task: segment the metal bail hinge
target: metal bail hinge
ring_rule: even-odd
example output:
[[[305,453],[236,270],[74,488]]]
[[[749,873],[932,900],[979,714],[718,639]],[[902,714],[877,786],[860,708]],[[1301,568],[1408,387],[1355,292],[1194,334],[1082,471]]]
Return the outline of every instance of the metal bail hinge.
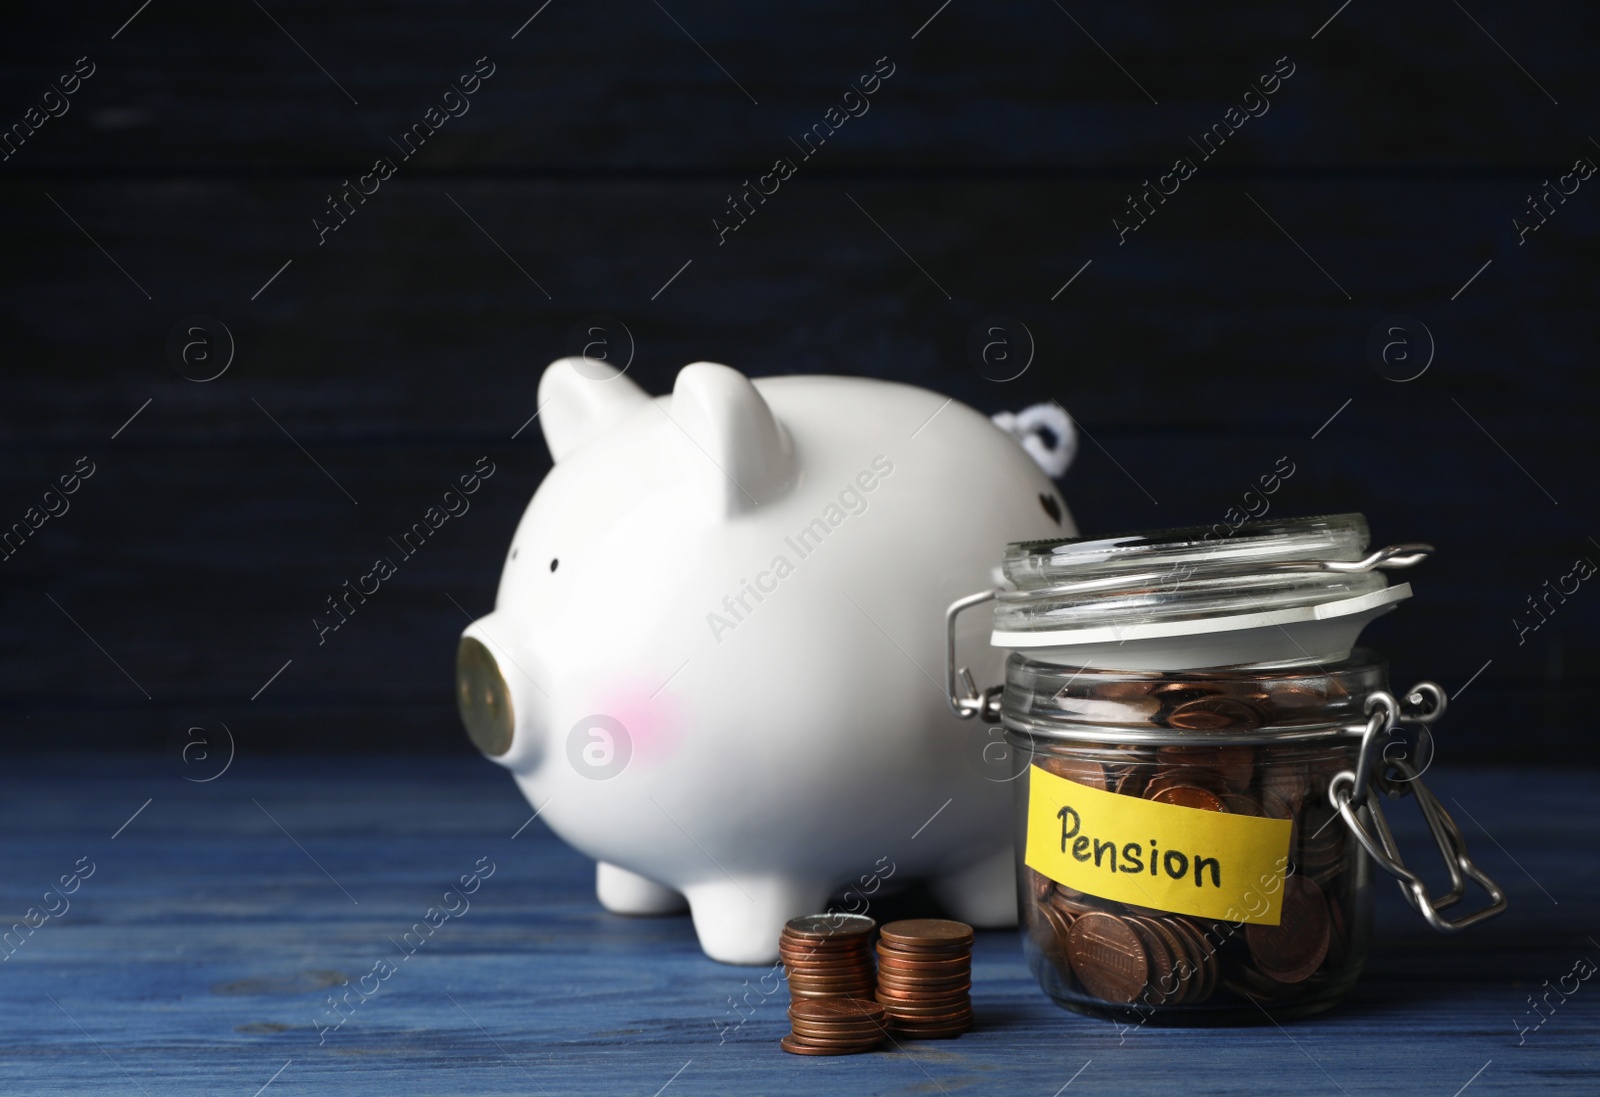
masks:
[[[1407,692],[1404,707],[1386,692],[1379,691],[1367,698],[1368,717],[1356,770],[1337,773],[1329,783],[1329,799],[1367,854],[1396,879],[1405,898],[1436,931],[1453,932],[1480,923],[1506,910],[1507,902],[1503,890],[1468,857],[1463,833],[1408,759],[1385,757],[1379,741],[1400,724],[1429,725],[1445,711],[1445,695],[1437,683],[1421,682]],[[1422,879],[1407,867],[1377,798],[1367,795],[1372,787],[1384,788],[1392,797],[1414,794],[1450,875],[1452,886],[1449,892],[1434,899]],[[1468,878],[1483,888],[1491,901],[1484,908],[1452,919],[1443,917],[1439,912],[1464,898]],[[1382,771],[1385,767],[1399,772],[1399,779],[1388,778]]]
[[[947,701],[952,711],[963,720],[978,715],[985,723],[996,723],[1000,721],[1002,686],[993,686],[979,692],[967,667],[957,668],[955,634],[957,617],[964,610],[993,600],[999,592],[997,588],[964,597],[951,604],[946,611],[946,683]]]

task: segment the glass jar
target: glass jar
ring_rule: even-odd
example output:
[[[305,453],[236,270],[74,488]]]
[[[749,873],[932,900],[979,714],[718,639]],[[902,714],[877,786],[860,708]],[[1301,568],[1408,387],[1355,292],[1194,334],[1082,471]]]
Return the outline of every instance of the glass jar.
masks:
[[[1377,655],[1353,646],[1364,624],[1411,594],[1408,584],[1389,585],[1379,571],[1414,565],[1433,551],[1427,545],[1398,545],[1367,553],[1367,524],[1361,515],[1337,515],[1211,529],[1184,529],[1104,539],[1014,543],[1002,562],[1008,586],[959,600],[947,610],[947,691],[956,713],[1003,724],[1015,791],[1020,921],[1028,963],[1045,994],[1070,1010],[1129,1022],[1202,1025],[1283,1020],[1327,1010],[1355,985],[1370,945],[1374,862],[1396,878],[1407,901],[1441,932],[1465,928],[1504,910],[1505,895],[1468,857],[1460,830],[1420,779],[1419,756],[1432,753],[1428,726],[1445,711],[1444,691],[1424,681],[1396,699]],[[1436,897],[1403,860],[1376,796],[1414,796],[1444,858],[1452,889]],[[991,644],[1011,649],[1004,684],[979,691],[954,654],[957,615],[992,598],[998,601]],[[1469,879],[1488,892],[1487,905],[1451,920],[1440,912],[1463,898]]]
[[[1007,742],[1029,770],[1016,784],[1019,909],[1028,964],[1047,995],[1069,1009],[1116,1018],[1199,1024],[1260,1020],[1263,1006],[1279,1019],[1320,1011],[1337,1002],[1357,980],[1368,950],[1373,880],[1361,847],[1348,836],[1326,794],[1335,773],[1356,767],[1361,742],[1345,726],[1364,724],[1364,699],[1386,686],[1384,665],[1361,653],[1329,668],[1160,673],[1067,669],[1010,655],[1002,704]],[[1191,835],[1183,810],[1287,821],[1287,827],[1258,828],[1268,851],[1250,861]],[[1057,833],[1030,833],[1030,818],[1059,817],[1061,844],[1048,861],[1037,846]],[[1149,821],[1139,816],[1149,804],[1181,809]],[[1132,800],[1122,812],[1106,810],[1105,795]],[[1041,873],[1034,864],[1056,869],[1084,891]],[[1033,767],[1065,782],[1037,780]],[[1263,917],[1276,905],[1276,926]]]

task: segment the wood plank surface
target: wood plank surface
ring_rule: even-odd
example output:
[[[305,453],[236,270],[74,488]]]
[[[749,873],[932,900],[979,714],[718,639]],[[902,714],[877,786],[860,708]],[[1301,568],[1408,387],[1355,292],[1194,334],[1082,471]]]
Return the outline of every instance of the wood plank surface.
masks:
[[[0,1086],[10,1093],[250,1094],[373,1093],[400,1094],[941,1093],[1070,1094],[1425,1093],[1592,1093],[1600,1062],[1600,997],[1587,982],[1539,1022],[1528,1003],[1584,959],[1599,963],[1600,882],[1591,853],[1600,829],[1588,807],[1600,793],[1595,776],[1546,770],[1510,776],[1434,770],[1428,778],[1465,828],[1474,853],[1511,895],[1505,916],[1455,938],[1436,935],[1380,881],[1376,943],[1362,981],[1346,1004],[1316,1019],[1213,1031],[1119,1028],[1057,1009],[1033,985],[1014,932],[980,932],[974,954],[975,1030],[955,1041],[922,1042],[846,1059],[803,1059],[779,1051],[787,989],[763,1001],[760,969],[719,966],[699,953],[687,916],[636,920],[604,914],[592,895],[592,865],[535,821],[508,777],[487,762],[352,757],[289,761],[241,757],[215,780],[196,758],[189,765],[36,759],[0,778],[0,911],[15,919],[61,874],[94,867],[59,917],[47,921],[4,962]],[[464,874],[493,866],[464,909],[401,959],[395,943]],[[398,970],[334,1032],[326,997],[388,956]],[[1396,815],[1402,844],[1420,858],[1429,848],[1410,811]],[[885,919],[920,909],[909,896],[871,911]]]

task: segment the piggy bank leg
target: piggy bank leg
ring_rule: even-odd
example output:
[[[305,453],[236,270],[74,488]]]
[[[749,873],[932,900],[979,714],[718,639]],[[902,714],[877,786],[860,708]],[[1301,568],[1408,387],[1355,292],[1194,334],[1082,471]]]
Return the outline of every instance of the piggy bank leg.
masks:
[[[957,919],[978,927],[999,927],[1016,925],[1018,920],[1015,857],[1013,849],[1009,846],[958,871],[930,881],[931,888],[943,906]]]
[[[712,959],[727,964],[770,964],[778,958],[778,941],[784,925],[791,918],[824,910],[832,888],[827,884],[775,879],[742,879],[736,883],[726,878],[690,886],[685,889],[698,939],[704,952]]]
[[[620,915],[660,915],[680,913],[687,909],[686,901],[679,893],[620,867],[603,862],[597,862],[596,889],[598,899],[606,910]]]

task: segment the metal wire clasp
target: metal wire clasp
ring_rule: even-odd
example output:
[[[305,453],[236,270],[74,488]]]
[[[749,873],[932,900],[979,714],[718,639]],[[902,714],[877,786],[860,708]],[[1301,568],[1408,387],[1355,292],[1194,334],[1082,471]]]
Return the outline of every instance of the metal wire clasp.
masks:
[[[957,618],[962,611],[993,600],[999,592],[999,587],[960,598],[946,609],[946,683],[947,701],[954,714],[963,719],[979,716],[985,723],[998,723],[1000,719],[1002,686],[991,686],[979,693],[968,667],[957,667],[955,630]]]
[[[1469,858],[1461,830],[1407,758],[1388,758],[1381,743],[1399,724],[1429,725],[1444,713],[1446,697],[1439,685],[1425,680],[1406,693],[1404,706],[1386,691],[1376,691],[1366,699],[1367,719],[1356,769],[1338,772],[1329,783],[1329,798],[1356,839],[1375,862],[1396,878],[1403,896],[1436,931],[1455,932],[1496,916],[1507,908],[1505,892]],[[1414,794],[1451,877],[1451,891],[1434,899],[1420,877],[1406,866],[1378,799],[1367,795],[1374,786],[1393,798]],[[1450,920],[1438,913],[1464,898],[1468,878],[1482,887],[1490,899],[1488,906]],[[1398,771],[1399,779],[1388,777],[1386,769]]]

